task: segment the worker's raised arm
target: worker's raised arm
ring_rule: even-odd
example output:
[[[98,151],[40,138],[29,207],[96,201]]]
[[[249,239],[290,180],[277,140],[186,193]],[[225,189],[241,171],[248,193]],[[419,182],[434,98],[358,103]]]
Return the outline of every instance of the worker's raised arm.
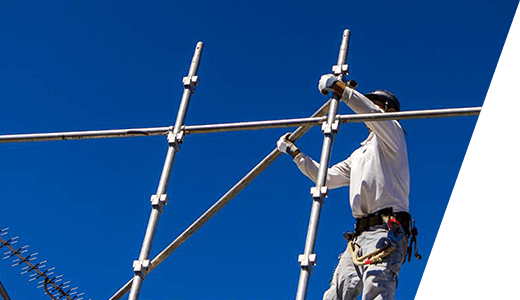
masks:
[[[349,87],[343,82],[339,80],[333,75],[323,75],[320,80],[318,88],[323,95],[330,91],[337,95],[357,114],[378,113],[384,113],[384,110],[361,93]],[[389,120],[387,121],[379,121],[365,122],[368,128],[374,132],[393,152],[398,151],[399,148],[403,146],[404,140],[404,132],[398,121],[394,120]]]
[[[365,122],[368,128],[372,130],[390,149],[396,152],[405,145],[404,136],[404,132],[400,124],[397,120],[389,120],[385,121],[379,121]],[[344,92],[341,99],[357,114],[374,113],[384,113],[384,110],[370,100],[359,92],[348,87],[345,87]]]

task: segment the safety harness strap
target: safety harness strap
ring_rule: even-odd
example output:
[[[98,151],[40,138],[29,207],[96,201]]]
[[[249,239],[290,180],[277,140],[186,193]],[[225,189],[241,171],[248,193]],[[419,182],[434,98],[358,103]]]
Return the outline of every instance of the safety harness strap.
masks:
[[[421,259],[421,256],[418,252],[417,239],[418,231],[409,213],[405,212],[401,212],[393,213],[392,208],[386,208],[361,218],[356,219],[356,224],[355,233],[348,233],[343,235],[348,241],[348,249],[354,263],[359,266],[364,265],[377,264],[383,262],[383,259],[392,253],[396,248],[399,241],[403,238],[410,239],[410,244],[408,245],[407,254],[403,260],[403,264],[408,256],[408,261],[411,261],[412,251],[412,247],[414,250],[414,255],[417,259]],[[360,248],[355,242],[356,237],[362,234],[362,232],[369,230],[370,227],[385,224],[388,226],[388,235],[384,246],[375,250],[372,252],[362,256],[358,256]]]

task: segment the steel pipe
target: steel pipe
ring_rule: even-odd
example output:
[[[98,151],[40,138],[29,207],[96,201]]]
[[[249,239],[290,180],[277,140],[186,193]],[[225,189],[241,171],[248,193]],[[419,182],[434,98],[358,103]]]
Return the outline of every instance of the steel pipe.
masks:
[[[229,123],[202,125],[187,125],[183,127],[185,134],[194,134],[236,131],[254,130],[278,128],[290,127],[307,125],[314,126],[323,124],[326,120],[326,117],[310,117],[308,118],[285,119],[279,120],[257,121]],[[454,108],[446,109],[424,110],[384,113],[355,114],[341,115],[336,117],[340,123],[353,123],[373,121],[380,121],[391,120],[435,118],[445,117],[468,116],[474,116],[480,113],[482,107],[471,107],[469,108]]]
[[[312,191],[312,205],[305,244],[304,253],[298,258],[301,269],[297,289],[296,300],[305,300],[307,295],[309,279],[312,269],[316,262],[316,255],[314,252],[317,236],[319,221],[324,198],[326,195],[326,182],[332,147],[333,142],[336,131],[333,127],[336,120],[340,98],[338,95],[334,94],[332,98],[327,119],[323,129],[324,136],[320,161],[316,185]],[[344,67],[346,60],[350,38],[350,32],[347,28],[343,34],[337,65],[333,68],[335,75],[340,76],[340,79],[347,74],[348,67]]]
[[[183,127],[185,134],[190,134],[211,133],[233,131],[255,130],[266,129],[293,127],[308,125],[318,125],[325,121],[326,117],[309,117],[307,118],[283,119],[278,120],[256,121],[217,124],[199,125],[187,125]]]
[[[144,128],[124,129],[106,130],[84,131],[65,132],[45,133],[24,134],[4,135],[0,135],[0,143],[11,143],[24,142],[45,141],[70,140],[90,139],[126,137],[149,136],[167,135],[174,127],[156,127],[154,128]]]
[[[137,300],[141,289],[142,283],[149,270],[149,257],[153,241],[163,207],[166,203],[166,198],[162,198],[166,193],[171,173],[172,166],[177,152],[182,141],[182,138],[177,136],[181,131],[189,105],[190,98],[194,91],[194,87],[198,81],[196,77],[201,55],[203,48],[203,43],[199,42],[196,47],[194,55],[189,69],[188,76],[183,79],[184,86],[184,90],[174,127],[168,138],[169,146],[158,187],[155,195],[156,199],[164,199],[163,202],[152,203],[152,209],[139,257],[139,260],[134,262],[134,276],[128,300]]]
[[[0,143],[9,143],[43,141],[70,140],[105,138],[115,138],[145,136],[155,136],[166,135],[173,130],[173,126],[169,127],[159,127],[109,130],[85,131],[29,134],[0,135]],[[293,127],[302,126],[314,126],[321,125],[326,119],[326,117],[310,117],[306,118],[301,118],[274,120],[242,122],[214,124],[200,125],[185,125],[180,128],[186,134],[196,134],[235,131],[256,130]],[[340,115],[339,118],[340,123],[352,123],[372,121],[380,121],[391,120],[436,118],[466,116],[476,116],[480,114],[482,107],[470,107],[468,108],[455,108],[424,110],[408,111],[388,113],[354,114]]]
[[[468,108],[455,108],[441,109],[425,110],[409,111],[385,113],[356,114],[354,115],[343,115],[339,116],[340,123],[354,123],[358,122],[381,121],[394,120],[415,119],[438,118],[464,116],[476,116],[480,114],[482,107],[470,107]]]

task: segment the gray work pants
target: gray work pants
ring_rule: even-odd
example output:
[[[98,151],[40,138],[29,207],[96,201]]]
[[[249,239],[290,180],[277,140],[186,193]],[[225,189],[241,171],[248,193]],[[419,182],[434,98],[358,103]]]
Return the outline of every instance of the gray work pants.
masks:
[[[403,261],[406,255],[407,245],[406,237],[401,240],[397,245],[397,249],[384,259],[384,262],[380,264],[363,266],[356,266],[353,262],[348,249],[340,256],[339,262],[334,272],[330,287],[324,294],[323,300],[351,300],[355,299],[362,293],[362,300],[393,300],[397,285],[397,278]],[[357,237],[355,241],[360,247],[359,256],[372,252],[377,248],[382,247],[384,239],[389,235],[385,225],[379,225],[372,227]]]

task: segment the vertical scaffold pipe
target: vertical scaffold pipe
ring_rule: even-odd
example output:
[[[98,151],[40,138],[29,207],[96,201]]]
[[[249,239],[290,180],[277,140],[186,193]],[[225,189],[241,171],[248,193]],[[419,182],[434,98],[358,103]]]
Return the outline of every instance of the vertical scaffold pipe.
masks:
[[[150,252],[160,216],[164,206],[167,202],[167,198],[166,193],[173,163],[177,152],[182,141],[182,135],[181,128],[184,122],[191,96],[194,92],[194,88],[198,82],[197,72],[203,47],[203,42],[198,42],[196,46],[195,52],[189,69],[188,76],[183,79],[184,90],[173,131],[169,133],[168,138],[169,145],[165,161],[156,194],[152,196],[152,209],[138,261],[134,261],[134,275],[128,300],[137,300],[141,289],[142,283],[148,271],[150,263],[149,258]]]
[[[316,255],[314,252],[320,215],[324,199],[327,193],[326,181],[332,146],[334,135],[339,124],[336,120],[340,97],[333,95],[329,109],[327,120],[323,127],[324,137],[316,186],[311,191],[313,200],[306,240],[303,254],[299,256],[299,261],[301,269],[300,274],[297,291],[296,300],[305,300],[307,294],[309,278],[316,261]],[[338,64],[333,68],[334,74],[341,77],[347,74],[348,67],[345,64],[348,51],[348,46],[350,38],[350,32],[348,29],[344,31],[338,58]]]

